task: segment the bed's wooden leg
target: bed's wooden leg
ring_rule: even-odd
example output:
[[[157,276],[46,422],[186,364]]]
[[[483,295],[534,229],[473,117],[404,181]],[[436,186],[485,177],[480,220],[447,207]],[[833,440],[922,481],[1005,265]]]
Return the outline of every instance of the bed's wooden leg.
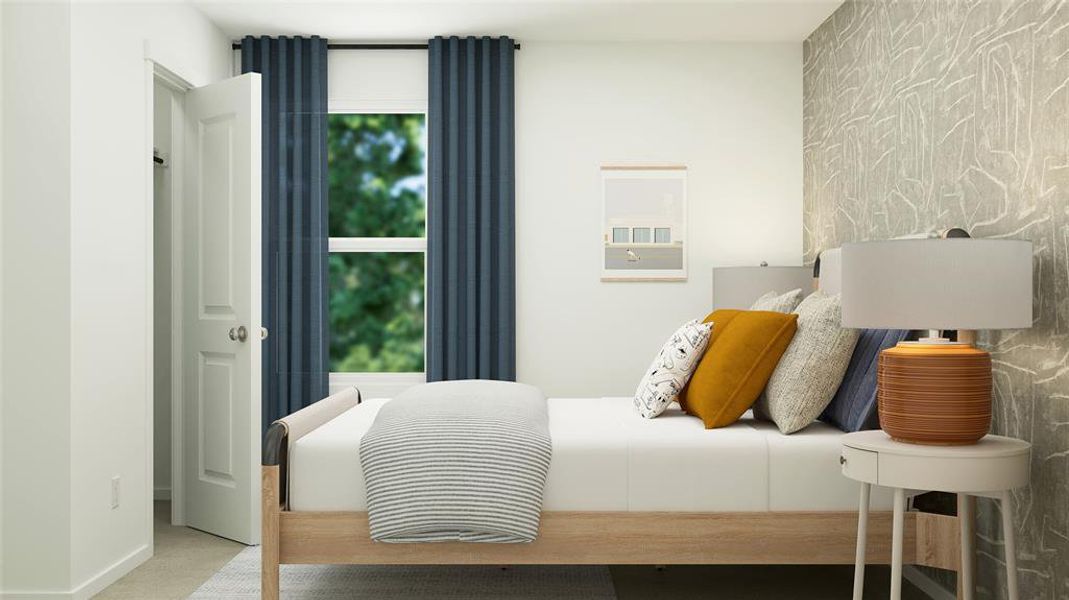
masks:
[[[261,599],[266,600],[279,600],[279,527],[280,515],[279,492],[279,467],[275,465],[262,467],[262,567]]]

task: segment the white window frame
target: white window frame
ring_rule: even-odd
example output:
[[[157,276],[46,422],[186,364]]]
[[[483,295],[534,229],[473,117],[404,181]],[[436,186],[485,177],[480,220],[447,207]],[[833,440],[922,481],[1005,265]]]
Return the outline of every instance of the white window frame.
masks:
[[[425,366],[423,372],[378,373],[374,372],[330,372],[329,377],[329,393],[333,394],[349,387],[357,387],[364,399],[375,397],[393,397],[408,388],[426,382]],[[328,253],[407,253],[420,252],[426,255],[426,238],[402,237],[395,238],[373,237],[330,237],[328,244]],[[328,105],[328,114],[423,114],[426,120],[428,109],[426,101],[413,100],[370,103],[366,101],[349,101],[331,99]],[[424,259],[424,299],[426,300],[426,258]],[[424,328],[424,358],[426,362],[426,328]],[[426,302],[424,300],[424,323],[426,326]]]

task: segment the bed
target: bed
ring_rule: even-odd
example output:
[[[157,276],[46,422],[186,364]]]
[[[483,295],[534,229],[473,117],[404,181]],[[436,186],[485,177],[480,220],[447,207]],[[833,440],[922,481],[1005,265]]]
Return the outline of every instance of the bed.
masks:
[[[634,413],[631,398],[552,398],[547,400],[553,444],[553,459],[546,485],[543,506],[546,511],[701,512],[833,511],[855,509],[858,501],[857,484],[839,474],[840,431],[819,422],[796,435],[784,436],[771,424],[747,417],[730,427],[705,431],[699,419],[683,414],[676,404],[656,419],[643,419]],[[387,399],[370,399],[345,412],[296,441],[290,456],[290,509],[297,511],[367,511],[363,472],[354,460],[362,437]],[[873,509],[891,509],[891,495],[873,495]]]
[[[819,422],[794,435],[784,436],[773,425],[746,417],[730,427],[706,431],[699,420],[673,408],[657,419],[644,419],[633,413],[630,398],[552,398],[548,400],[553,457],[546,483],[539,538],[530,544],[473,544],[469,543],[389,544],[370,541],[365,490],[357,453],[360,440],[387,399],[360,400],[359,392],[352,388],[321,401],[274,424],[265,439],[263,469],[263,598],[278,598],[278,564],[301,563],[362,564],[853,564],[855,558],[858,496],[857,484],[840,475],[840,431]],[[957,570],[959,530],[956,517],[909,512],[906,524],[906,562]],[[887,564],[890,558],[891,497],[873,489],[866,562]]]

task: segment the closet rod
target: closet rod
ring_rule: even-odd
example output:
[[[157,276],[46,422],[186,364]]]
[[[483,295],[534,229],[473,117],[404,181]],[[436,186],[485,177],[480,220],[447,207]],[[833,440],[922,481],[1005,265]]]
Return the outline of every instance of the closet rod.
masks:
[[[365,43],[345,43],[327,44],[328,50],[424,50],[428,49],[428,44],[424,43],[383,43],[379,44]],[[241,44],[236,42],[232,44],[232,49],[237,50],[241,48]],[[521,43],[514,43],[515,50],[521,50]]]

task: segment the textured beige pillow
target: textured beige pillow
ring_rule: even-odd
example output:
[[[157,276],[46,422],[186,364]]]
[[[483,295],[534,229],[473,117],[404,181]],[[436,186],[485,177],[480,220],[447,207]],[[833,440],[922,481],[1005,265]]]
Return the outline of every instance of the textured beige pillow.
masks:
[[[752,310],[777,312],[787,314],[794,311],[802,297],[802,292],[801,287],[782,294],[778,294],[774,291],[770,291],[758,298],[750,308]]]
[[[841,327],[841,308],[839,295],[828,295],[818,291],[807,297],[794,312],[798,314],[797,332],[769,380],[764,394],[754,406],[755,414],[771,419],[783,433],[788,434],[801,430],[816,420],[832,399],[842,380],[853,352],[859,333],[857,329],[849,329]]]

